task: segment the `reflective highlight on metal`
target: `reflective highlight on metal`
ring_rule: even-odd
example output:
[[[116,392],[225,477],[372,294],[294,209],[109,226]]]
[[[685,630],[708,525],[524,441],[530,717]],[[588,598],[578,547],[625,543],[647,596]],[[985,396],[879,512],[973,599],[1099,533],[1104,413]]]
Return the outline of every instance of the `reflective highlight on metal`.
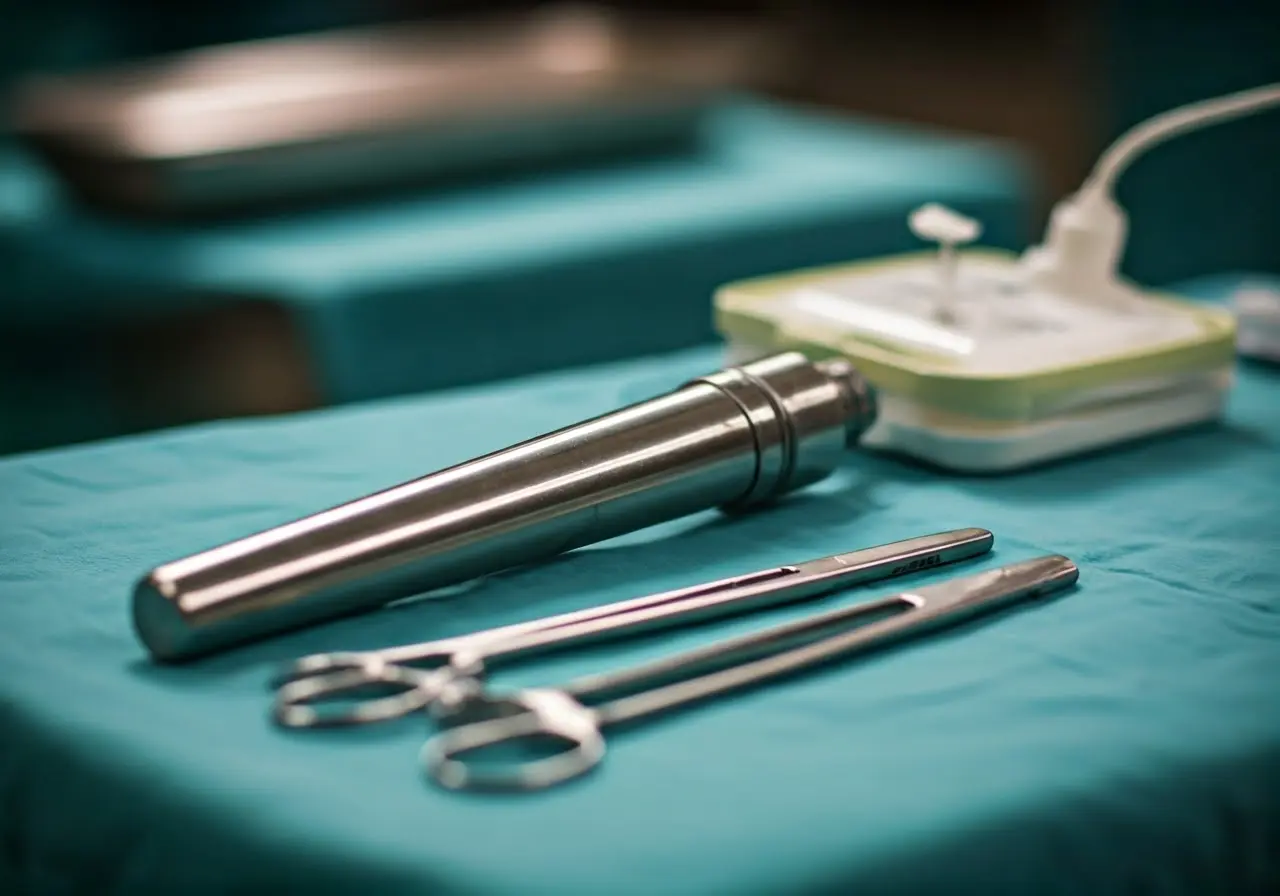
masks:
[[[846,361],[813,361],[789,351],[701,377],[669,393],[280,526],[155,568],[136,585],[132,604],[135,632],[156,660],[186,660],[291,629],[374,608],[402,598],[557,555],[568,550],[710,508],[738,511],[757,507],[828,476],[876,416],[872,389]]]

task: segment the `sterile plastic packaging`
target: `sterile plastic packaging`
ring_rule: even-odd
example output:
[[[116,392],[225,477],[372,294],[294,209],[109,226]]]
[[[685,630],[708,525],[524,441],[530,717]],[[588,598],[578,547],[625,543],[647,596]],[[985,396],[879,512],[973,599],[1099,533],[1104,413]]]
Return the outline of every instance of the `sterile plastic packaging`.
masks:
[[[864,437],[862,445],[906,453],[940,466],[963,471],[997,471],[1013,469],[1214,418],[1222,409],[1232,380],[1234,322],[1228,313],[1175,299],[1132,291],[1118,307],[1097,306],[1021,283],[1016,258],[993,253],[967,253],[957,271],[955,295],[936,313],[937,280],[929,260],[914,256],[731,284],[717,294],[717,321],[734,357],[750,357],[783,345],[800,348],[814,356],[840,355],[851,359],[879,391],[880,418]]]
[[[734,358],[797,347],[815,357],[842,356],[852,360],[879,392],[880,416],[862,444],[907,454],[943,467],[963,471],[1006,471],[1217,418],[1222,413],[1231,385],[1236,346],[1236,316],[1229,311],[1144,289],[1118,275],[1129,221],[1111,195],[1116,178],[1143,152],[1180,133],[1280,105],[1280,83],[1174,109],[1139,125],[1108,149],[1079,190],[1055,207],[1044,241],[1020,255],[956,248],[978,238],[982,224],[934,204],[913,212],[909,225],[920,238],[938,243],[937,253],[916,253],[868,262],[801,271],[724,285],[715,297],[716,323]],[[1247,296],[1237,303],[1254,354],[1280,347],[1280,303]]]

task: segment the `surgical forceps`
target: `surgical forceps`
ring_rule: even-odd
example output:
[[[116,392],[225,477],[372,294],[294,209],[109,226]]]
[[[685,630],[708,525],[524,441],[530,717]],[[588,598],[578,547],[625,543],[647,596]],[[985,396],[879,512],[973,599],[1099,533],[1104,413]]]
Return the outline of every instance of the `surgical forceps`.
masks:
[[[422,760],[430,777],[446,789],[500,792],[538,791],[581,776],[598,766],[605,754],[604,728],[636,721],[807,670],[865,650],[965,620],[1009,604],[1070,586],[1078,579],[1078,568],[1066,557],[1052,555],[920,588],[861,605],[843,608],[622,670],[579,678],[557,688],[519,690],[509,695],[471,696],[454,711],[461,723],[432,737],[423,747]],[[548,740],[570,745],[567,749],[544,758],[502,763],[490,769],[474,768],[462,756],[499,745],[531,743]],[[894,613],[849,631],[850,623]],[[607,702],[590,703],[617,692],[623,694]]]
[[[296,660],[279,687],[273,713],[276,722],[288,728],[308,728],[371,723],[403,716],[423,709],[469,682],[474,689],[491,663],[574,646],[615,635],[627,635],[705,619],[733,615],[816,597],[833,591],[977,557],[990,551],[995,537],[988,530],[965,527],[793,565],[777,567],[699,585],[461,636],[375,651],[317,654]],[[345,709],[324,702],[366,691],[372,686],[398,689],[396,693],[354,702]]]

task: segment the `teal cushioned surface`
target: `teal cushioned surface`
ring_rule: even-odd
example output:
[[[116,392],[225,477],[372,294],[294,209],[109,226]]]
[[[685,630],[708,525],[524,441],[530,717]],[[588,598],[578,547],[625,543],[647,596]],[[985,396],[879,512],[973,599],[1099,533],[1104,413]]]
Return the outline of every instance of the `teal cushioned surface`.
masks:
[[[127,592],[147,566],[664,390],[718,362],[711,348],[487,387],[265,422],[236,422],[0,460],[0,892],[278,891],[411,893],[1258,893],[1280,885],[1280,373],[1245,366],[1225,423],[1006,478],[949,478],[881,457],[853,454],[835,477],[771,511],[729,520],[710,512],[488,580],[472,589],[309,630],[179,669],[148,666],[127,622]],[[972,569],[1059,550],[1080,563],[1081,585],[1060,598],[904,648],[618,734],[600,773],[569,788],[528,798],[467,798],[426,787],[414,762],[427,726],[421,718],[362,732],[284,733],[268,724],[266,680],[278,661],[316,649],[374,646],[464,631],[950,527],[991,527],[998,550]],[[548,659],[502,674],[500,685],[553,681],[809,612],[801,606],[660,639]],[[884,585],[823,600],[828,606],[890,591]]]
[[[941,200],[984,218],[988,243],[1014,247],[1024,240],[1033,179],[1018,155],[997,144],[735,98],[712,110],[696,146],[531,178],[508,178],[447,190],[260,219],[198,224],[127,223],[84,211],[64,199],[32,161],[10,154],[0,171],[0,320],[11,330],[37,322],[119,320],[250,298],[275,301],[289,308],[302,331],[326,399],[336,403],[433,389],[689,347],[712,339],[711,292],[724,281],[807,265],[899,251],[915,245],[905,217],[918,203]]]

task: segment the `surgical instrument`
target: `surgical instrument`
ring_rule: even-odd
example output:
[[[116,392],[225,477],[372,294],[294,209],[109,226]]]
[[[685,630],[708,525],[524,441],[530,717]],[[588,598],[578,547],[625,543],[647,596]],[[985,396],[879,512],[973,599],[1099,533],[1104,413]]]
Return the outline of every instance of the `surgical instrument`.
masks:
[[[187,659],[276,633],[384,605],[392,601],[554,556],[575,548],[714,507],[735,511],[759,506],[828,476],[876,415],[872,389],[847,361],[811,361],[798,352],[785,352],[699,378],[670,393],[449,468],[296,521],[155,568],[136,585],[132,603],[135,632],[156,660]]]
[[[618,671],[579,678],[560,687],[528,689],[505,695],[468,695],[453,711],[461,723],[432,737],[423,747],[422,760],[429,775],[446,789],[498,792],[518,792],[544,789],[584,775],[602,762],[605,752],[604,728],[630,723],[807,670],[861,652],[956,623],[1016,602],[1068,587],[1078,579],[1078,568],[1067,558],[1055,554],[913,590],[868,603],[829,612]],[[548,740],[570,745],[566,750],[524,762],[506,760],[487,768],[473,765],[461,757],[499,745],[540,743]],[[617,692],[623,694],[607,702],[590,703]],[[876,619],[850,631],[848,625],[872,618]]]
[[[967,528],[933,534],[801,563],[762,570],[689,587],[461,636],[369,652],[315,654],[296,661],[285,675],[274,708],[275,721],[288,728],[307,728],[370,723],[403,716],[427,707],[462,679],[478,680],[492,663],[579,645],[611,636],[625,636],[702,620],[745,613],[828,594],[836,590],[926,570],[989,553],[995,537],[985,529]],[[395,693],[348,704],[321,703],[367,690],[371,684],[400,689]],[[469,657],[463,666],[455,660]]]

